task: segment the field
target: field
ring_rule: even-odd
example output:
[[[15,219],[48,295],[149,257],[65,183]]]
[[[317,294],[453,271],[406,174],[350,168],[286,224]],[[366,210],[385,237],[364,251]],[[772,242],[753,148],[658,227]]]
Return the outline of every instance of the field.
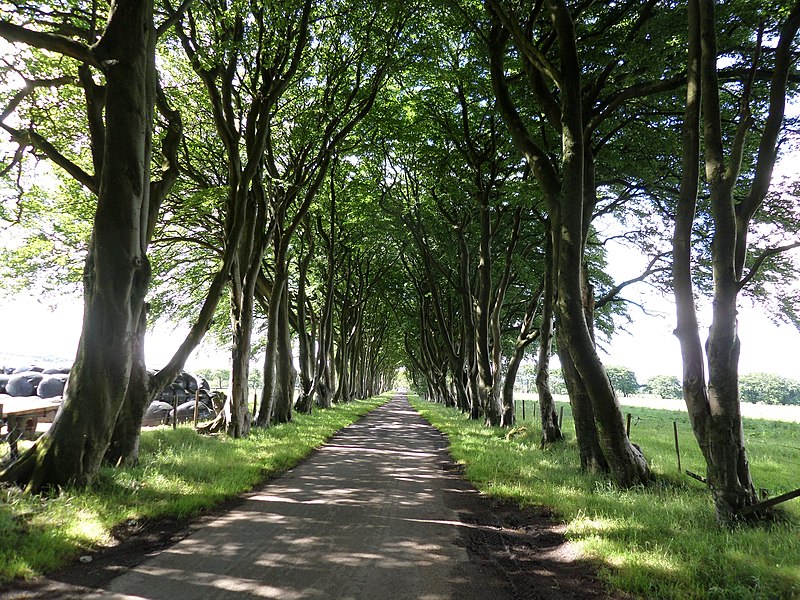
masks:
[[[569,405],[559,401],[566,441],[543,450],[539,449],[540,428],[534,419],[532,399],[525,403],[526,420],[522,420],[522,402],[517,409],[521,428],[507,438],[505,430],[484,427],[445,407],[422,402],[415,403],[424,416],[449,436],[454,458],[465,465],[466,475],[484,492],[520,503],[549,506],[566,525],[567,534],[587,557],[597,563],[606,582],[616,588],[643,598],[717,598],[730,600],[800,598],[800,499],[783,504],[784,520],[769,525],[731,530],[718,527],[706,486],[678,471],[672,422],[677,423],[682,469],[704,474],[704,465],[684,411],[671,411],[628,405],[622,411],[631,414],[631,439],[643,449],[657,480],[649,487],[620,491],[603,477],[580,473]],[[744,427],[754,484],[771,496],[800,488],[800,425],[793,422],[747,418]]]
[[[800,423],[800,405],[775,405],[740,403],[741,411],[743,417]],[[686,412],[686,407],[683,399],[664,399],[651,395],[633,395],[619,398],[620,404],[624,407],[641,407],[682,412]],[[536,394],[517,393],[514,398],[518,404],[518,418],[522,417],[522,401],[524,401],[527,411],[538,402]],[[568,397],[556,395],[556,400],[567,403]]]

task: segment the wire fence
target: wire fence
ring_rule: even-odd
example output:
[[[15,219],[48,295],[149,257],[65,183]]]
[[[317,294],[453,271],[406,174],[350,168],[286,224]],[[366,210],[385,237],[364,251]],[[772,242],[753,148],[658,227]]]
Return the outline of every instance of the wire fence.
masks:
[[[621,405],[629,440],[640,447],[656,472],[668,475],[693,478],[705,483],[705,461],[692,431],[688,415],[685,411],[664,409],[660,407]],[[777,493],[791,498],[800,480],[800,423],[752,418],[744,418],[743,423],[744,440],[753,479],[763,498]],[[536,397],[526,396],[515,401],[517,425],[526,427],[532,431],[540,430],[540,411]],[[555,404],[560,425],[567,438],[574,438],[574,423],[570,403],[563,398],[557,398]]]

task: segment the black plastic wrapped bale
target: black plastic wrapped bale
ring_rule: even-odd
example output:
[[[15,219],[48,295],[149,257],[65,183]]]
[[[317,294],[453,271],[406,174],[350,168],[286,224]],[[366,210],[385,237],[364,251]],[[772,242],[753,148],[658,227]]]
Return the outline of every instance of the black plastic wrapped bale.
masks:
[[[143,426],[151,426],[164,424],[168,416],[172,410],[171,404],[156,400],[150,404],[145,412],[142,423]]]
[[[15,397],[26,397],[36,395],[36,391],[39,384],[43,377],[42,372],[30,371],[16,373],[11,376],[6,384],[6,393]]]
[[[58,373],[45,375],[39,383],[37,389],[37,395],[43,399],[59,397],[63,395],[68,377],[68,375]]]

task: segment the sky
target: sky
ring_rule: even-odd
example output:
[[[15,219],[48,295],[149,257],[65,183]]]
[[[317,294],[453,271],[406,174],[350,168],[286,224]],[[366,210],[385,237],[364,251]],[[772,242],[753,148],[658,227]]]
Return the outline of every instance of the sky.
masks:
[[[50,299],[46,302],[24,293],[10,298],[0,298],[0,366],[23,366],[27,357],[38,357],[44,362],[56,364],[71,364],[76,353],[82,325],[83,307],[81,299],[66,297],[57,301]],[[159,368],[167,362],[185,337],[189,327],[174,328],[169,325],[159,325],[147,335],[146,342],[146,361],[149,368]],[[186,368],[190,370],[204,368],[227,368],[227,353],[206,341],[193,354],[187,362]]]
[[[641,283],[623,291],[622,295],[645,305],[649,314],[645,314],[634,305],[629,309],[634,322],[626,326],[627,331],[618,331],[601,355],[605,363],[628,367],[636,373],[639,383],[654,375],[674,375],[680,378],[682,370],[679,342],[673,333],[676,323],[674,303],[672,296],[664,297],[645,284]],[[760,372],[773,373],[800,380],[800,333],[792,325],[777,325],[767,317],[763,310],[752,305],[750,300],[740,297],[738,330],[741,344],[740,374]],[[617,281],[628,280],[638,275],[646,265],[647,259],[628,249],[619,247],[609,249],[608,259],[611,272]],[[711,320],[710,303],[699,304],[698,314],[701,340],[705,342]]]

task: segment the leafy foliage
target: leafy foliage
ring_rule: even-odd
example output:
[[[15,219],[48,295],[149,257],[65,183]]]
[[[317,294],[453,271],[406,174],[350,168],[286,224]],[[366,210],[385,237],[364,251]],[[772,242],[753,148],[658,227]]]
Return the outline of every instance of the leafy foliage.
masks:
[[[800,381],[769,373],[751,373],[739,377],[741,399],[745,402],[771,404],[800,404]]]
[[[631,370],[625,367],[613,365],[607,365],[606,368],[607,373],[616,391],[627,397],[630,394],[635,394],[639,391],[641,386],[637,381],[635,373]]]
[[[682,398],[683,394],[682,386],[679,380],[676,376],[658,375],[648,379],[644,386],[644,390],[648,393],[656,395],[662,398],[671,399],[677,399]]]

